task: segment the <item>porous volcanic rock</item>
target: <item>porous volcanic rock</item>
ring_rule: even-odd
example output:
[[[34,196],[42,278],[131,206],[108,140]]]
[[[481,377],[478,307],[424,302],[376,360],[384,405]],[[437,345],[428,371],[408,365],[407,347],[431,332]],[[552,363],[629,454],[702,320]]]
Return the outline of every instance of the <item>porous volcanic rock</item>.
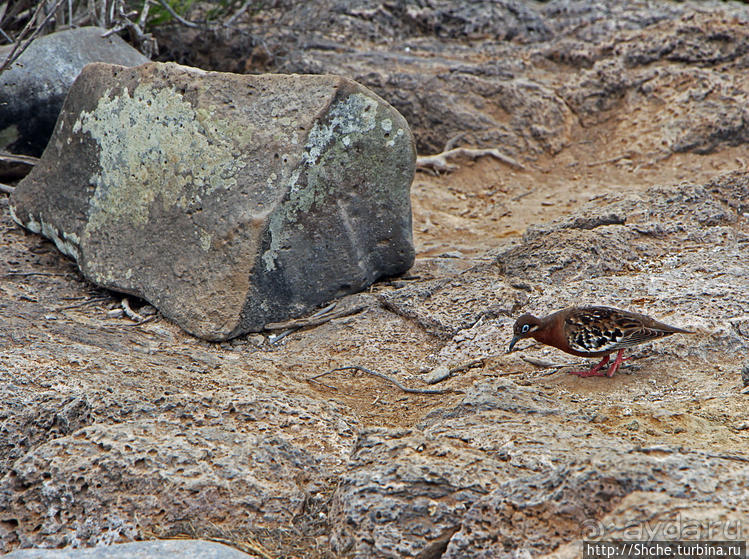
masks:
[[[71,89],[53,137],[39,165],[19,185],[11,200],[11,212],[18,223],[53,240],[61,251],[75,259],[86,277],[97,285],[143,297],[187,331],[204,339],[221,340],[261,329],[267,323],[291,318],[335,297],[363,289],[380,277],[400,274],[410,267],[414,259],[409,191],[414,172],[415,150],[409,127],[401,115],[372,92],[347,79],[333,76],[237,75],[205,72],[173,64],[150,63],[133,69],[99,63],[86,67]]]
[[[341,413],[345,410],[303,397],[296,397],[250,383],[217,397],[209,392],[178,393],[168,390],[145,401],[139,394],[141,387],[119,388],[117,394],[97,393],[97,402],[88,409],[79,406],[77,428],[59,429],[20,424],[3,424],[3,434],[17,440],[26,435],[31,439],[24,454],[10,465],[2,464],[4,474],[0,479],[0,551],[14,547],[45,546],[49,547],[105,545],[138,538],[144,529],[151,533],[178,530],[180,526],[214,523],[249,528],[261,525],[266,529],[283,528],[307,507],[313,507],[317,496],[345,462],[355,440],[355,420]],[[58,382],[55,391],[71,393],[94,390],[88,380],[78,387],[66,381]],[[43,410],[49,397],[45,391],[25,401],[29,409]]]
[[[106,30],[98,27],[84,27],[59,32],[36,39],[11,66],[0,75],[0,149],[14,153],[38,156],[42,153],[50,138],[66,95],[73,82],[86,64],[100,62],[130,66],[146,63],[150,60],[116,35],[102,37]],[[12,50],[12,46],[0,47],[0,60],[5,60]]]
[[[692,517],[690,507],[732,511],[735,518],[747,518],[749,490],[744,482],[749,472],[749,462],[737,457],[670,447],[645,448],[598,432],[595,413],[579,406],[556,402],[537,388],[520,387],[510,380],[475,384],[459,404],[429,413],[413,430],[376,428],[361,434],[333,501],[333,550],[347,557],[481,557],[516,557],[519,549],[538,557],[586,534],[600,539],[613,530],[606,517],[623,499],[640,494],[660,494],[670,497],[676,509],[687,509],[685,520]],[[651,516],[651,510],[627,510],[640,528]]]

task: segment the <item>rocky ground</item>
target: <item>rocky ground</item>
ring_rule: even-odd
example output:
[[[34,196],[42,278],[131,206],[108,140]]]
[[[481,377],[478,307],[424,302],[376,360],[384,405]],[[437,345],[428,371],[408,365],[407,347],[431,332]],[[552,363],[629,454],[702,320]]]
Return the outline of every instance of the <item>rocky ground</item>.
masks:
[[[582,538],[746,539],[749,532],[749,372],[749,290],[749,178],[747,174],[749,10],[741,4],[570,2],[486,4],[434,2],[429,5],[328,1],[254,14],[250,29],[215,50],[207,40],[190,48],[190,31],[162,39],[163,55],[206,67],[237,71],[339,72],[370,86],[407,116],[423,153],[439,152],[448,143],[497,148],[523,166],[513,168],[493,158],[457,159],[452,173],[418,172],[412,190],[417,261],[412,271],[338,303],[360,312],[292,333],[273,343],[275,331],[214,344],[195,339],[159,317],[143,324],[107,316],[122,297],[90,286],[52,244],[13,225],[0,197],[0,547],[79,545],[176,536],[221,537],[260,557],[514,557],[524,549],[533,556],[578,557]],[[505,354],[514,318],[526,311],[540,314],[574,303],[600,303],[633,309],[697,331],[637,348],[614,378],[578,378],[555,366],[581,362],[553,349],[522,342],[520,352]],[[442,394],[406,393],[380,377],[348,370],[309,380],[334,368],[355,365],[385,373],[408,387],[444,389]],[[430,386],[425,381],[437,366],[460,369],[447,380]],[[523,356],[552,363],[538,367]]]

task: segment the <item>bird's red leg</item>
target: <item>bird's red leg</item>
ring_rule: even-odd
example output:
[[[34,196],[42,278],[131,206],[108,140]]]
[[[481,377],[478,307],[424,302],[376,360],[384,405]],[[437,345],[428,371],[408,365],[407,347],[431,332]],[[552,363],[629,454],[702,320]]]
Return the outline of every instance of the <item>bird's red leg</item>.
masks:
[[[624,349],[620,349],[617,354],[615,360],[610,367],[607,374],[608,377],[612,377],[618,369],[622,362],[630,358],[623,358]]]
[[[587,371],[569,371],[569,375],[570,374],[576,375],[581,377],[600,376],[604,376],[607,374],[599,371],[600,369],[605,366],[608,362],[610,358],[610,354],[603,357],[600,363],[595,366]]]

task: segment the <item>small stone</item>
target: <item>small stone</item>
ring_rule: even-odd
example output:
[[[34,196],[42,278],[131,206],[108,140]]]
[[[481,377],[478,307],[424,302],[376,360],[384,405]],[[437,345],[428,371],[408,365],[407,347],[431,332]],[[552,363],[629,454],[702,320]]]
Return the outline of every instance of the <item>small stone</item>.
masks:
[[[442,381],[448,378],[451,374],[449,369],[445,364],[441,364],[436,367],[430,372],[422,376],[423,381],[427,384],[434,384]]]
[[[11,559],[164,559],[180,559],[184,557],[199,557],[203,559],[250,559],[251,556],[229,546],[220,543],[197,540],[153,540],[84,548],[44,549],[19,549],[4,556]]]
[[[637,420],[633,420],[628,425],[627,423],[626,428],[630,430],[635,431],[639,430],[640,425],[638,421]]]

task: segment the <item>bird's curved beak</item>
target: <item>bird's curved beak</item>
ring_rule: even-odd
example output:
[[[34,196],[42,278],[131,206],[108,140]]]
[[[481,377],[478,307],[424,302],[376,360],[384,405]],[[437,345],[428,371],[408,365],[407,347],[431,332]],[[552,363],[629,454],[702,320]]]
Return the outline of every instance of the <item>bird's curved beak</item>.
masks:
[[[517,342],[521,339],[520,336],[516,335],[512,338],[507,353],[510,353]]]

